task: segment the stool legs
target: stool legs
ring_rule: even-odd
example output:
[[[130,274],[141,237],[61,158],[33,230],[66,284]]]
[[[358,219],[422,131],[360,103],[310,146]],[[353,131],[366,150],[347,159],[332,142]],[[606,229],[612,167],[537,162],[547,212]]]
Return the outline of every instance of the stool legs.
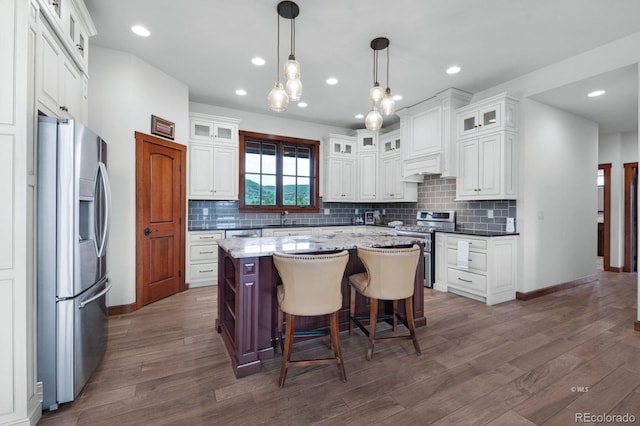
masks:
[[[413,295],[405,300],[405,308],[407,323],[416,353],[417,355],[421,355],[421,349],[418,342],[415,331],[415,326],[413,312]]]
[[[339,319],[338,310],[330,315],[330,326],[331,344],[334,352],[334,356],[338,361],[337,365],[339,373],[343,382],[347,382],[346,374],[344,366],[344,362],[341,351],[339,332]]]
[[[375,341],[376,329],[377,324],[378,306],[378,299],[370,298],[370,321],[368,349],[366,358],[370,361],[372,359]]]
[[[331,347],[334,357],[330,358],[313,359],[303,360],[291,361],[292,351],[293,351],[295,315],[286,313],[286,323],[282,359],[282,363],[279,380],[279,386],[283,387],[286,379],[288,368],[292,366],[302,366],[332,364],[337,364],[338,370],[342,381],[345,382],[347,381],[343,357],[341,351],[339,331],[339,311],[329,314],[330,324],[330,337]]]

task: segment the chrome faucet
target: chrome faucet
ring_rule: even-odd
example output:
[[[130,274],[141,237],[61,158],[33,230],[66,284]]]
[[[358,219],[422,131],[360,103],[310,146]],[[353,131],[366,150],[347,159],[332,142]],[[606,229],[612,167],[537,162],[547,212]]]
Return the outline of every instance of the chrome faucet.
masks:
[[[285,210],[280,213],[281,217],[280,225],[284,225],[286,223],[287,219],[286,220],[285,216],[288,215],[288,211]]]

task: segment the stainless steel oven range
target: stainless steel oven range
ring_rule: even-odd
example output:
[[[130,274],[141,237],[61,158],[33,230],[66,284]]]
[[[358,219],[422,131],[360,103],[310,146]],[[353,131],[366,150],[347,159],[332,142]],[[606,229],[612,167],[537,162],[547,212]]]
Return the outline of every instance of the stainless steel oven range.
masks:
[[[435,274],[435,239],[433,235],[435,231],[440,230],[452,231],[455,230],[455,211],[418,211],[416,217],[416,226],[402,226],[396,227],[394,231],[396,235],[415,236],[423,238],[425,247],[424,252],[424,275],[425,279],[424,283],[425,287],[433,288]]]

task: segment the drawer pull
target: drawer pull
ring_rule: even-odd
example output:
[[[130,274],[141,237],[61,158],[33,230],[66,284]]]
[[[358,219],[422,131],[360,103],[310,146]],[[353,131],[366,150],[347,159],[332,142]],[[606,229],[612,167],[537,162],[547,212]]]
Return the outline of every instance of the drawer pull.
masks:
[[[212,269],[209,269],[205,270],[199,270],[200,273],[214,272],[214,270]]]
[[[247,263],[246,262],[245,267],[250,268],[252,268],[256,265],[253,263]]]
[[[254,285],[254,282],[249,282],[245,283],[245,286],[250,287]]]
[[[473,281],[472,280],[468,280],[458,277],[458,280],[469,283],[473,283]]]
[[[213,251],[200,251],[200,254],[212,254],[215,252]]]

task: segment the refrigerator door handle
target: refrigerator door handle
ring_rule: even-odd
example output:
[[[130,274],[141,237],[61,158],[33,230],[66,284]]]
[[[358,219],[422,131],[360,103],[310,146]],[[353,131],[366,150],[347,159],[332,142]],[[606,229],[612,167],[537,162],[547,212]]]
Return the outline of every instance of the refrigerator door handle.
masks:
[[[110,290],[112,286],[108,281],[108,283],[104,290],[87,300],[83,301],[79,304],[79,308],[82,309],[87,305],[94,301],[98,299],[110,291]]]
[[[105,198],[105,212],[104,223],[102,227],[103,234],[100,239],[100,246],[98,252],[98,257],[103,256],[107,245],[110,229],[111,201],[111,191],[106,166],[103,162],[99,162],[98,166],[99,168],[99,174],[102,180]]]

